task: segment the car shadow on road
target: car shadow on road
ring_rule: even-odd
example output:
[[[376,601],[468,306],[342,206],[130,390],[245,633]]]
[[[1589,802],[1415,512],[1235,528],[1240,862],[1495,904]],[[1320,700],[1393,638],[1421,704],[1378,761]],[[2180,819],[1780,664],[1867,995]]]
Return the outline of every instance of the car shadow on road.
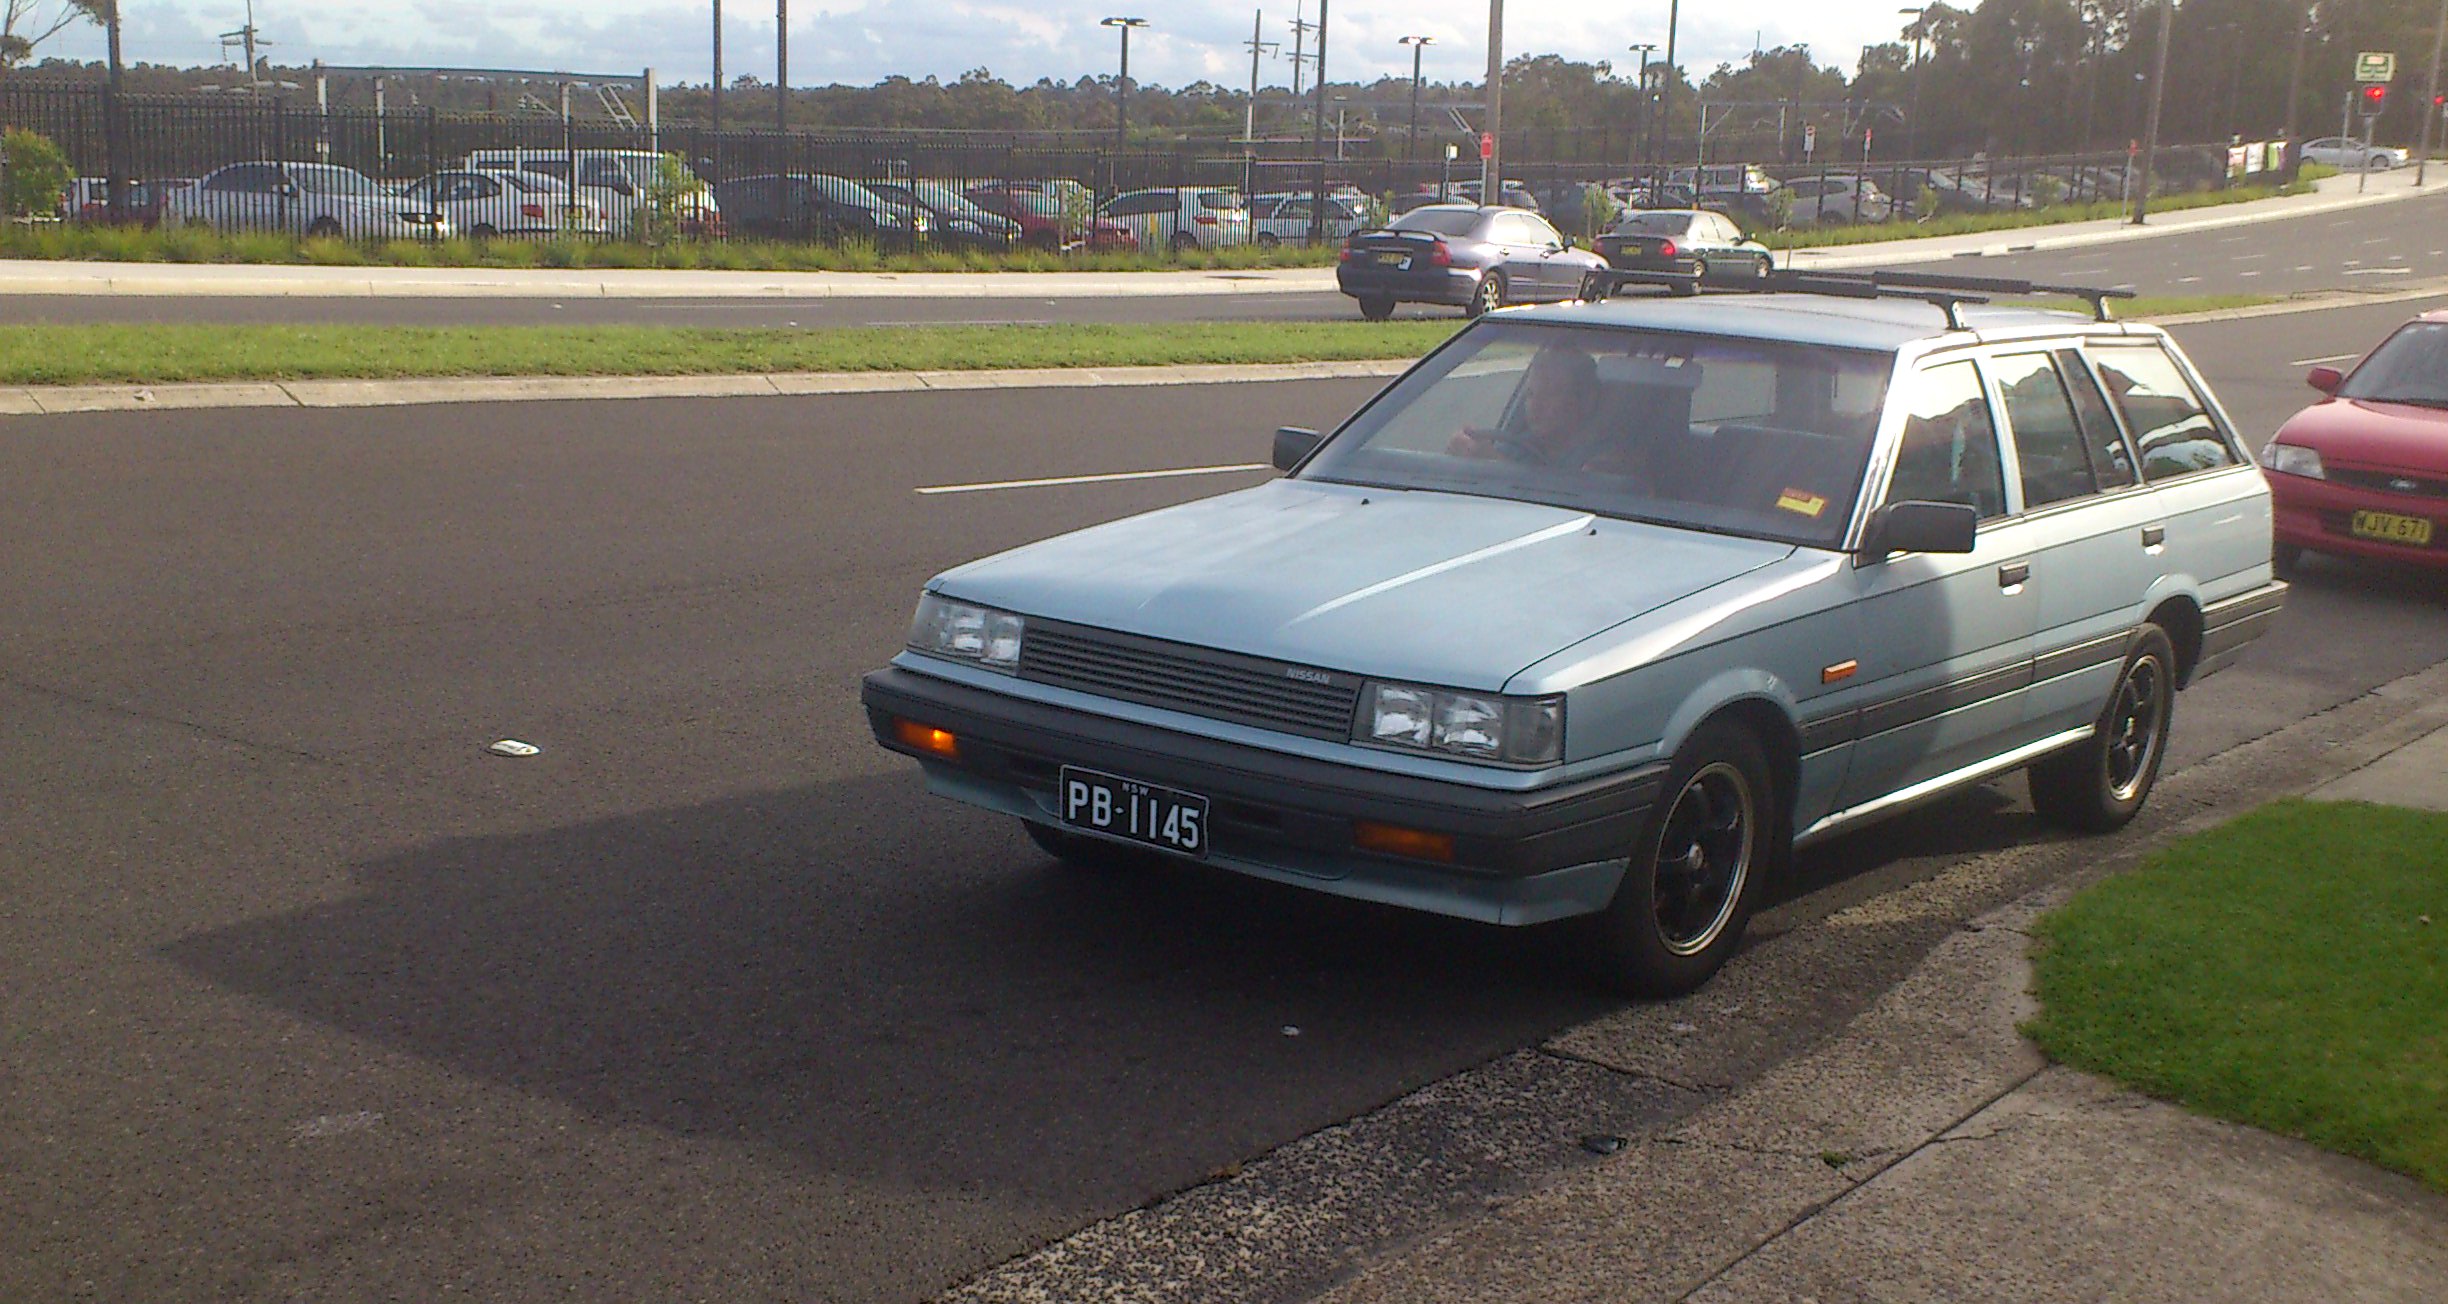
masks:
[[[501,836],[439,840],[360,866],[358,896],[180,939],[165,950],[178,965],[275,1008],[467,1075],[563,1102],[599,1119],[760,1146],[809,1165],[918,1189],[996,1190],[1072,1220],[1124,1208],[1592,1016],[1613,1004],[1537,958],[1546,938],[1370,907],[1208,872],[1087,872],[1051,864],[1007,822],[923,797],[898,773]]]

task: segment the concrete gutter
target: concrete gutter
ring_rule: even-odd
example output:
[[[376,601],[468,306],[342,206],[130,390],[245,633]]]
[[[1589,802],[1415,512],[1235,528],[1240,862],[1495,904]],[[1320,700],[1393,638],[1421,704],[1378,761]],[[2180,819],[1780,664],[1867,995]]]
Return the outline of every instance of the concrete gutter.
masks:
[[[759,397],[968,390],[1174,386],[1392,377],[1411,366],[1409,359],[1275,364],[833,373],[812,372],[686,376],[504,377],[60,386],[0,388],[0,416],[267,407],[328,409],[492,402]]]

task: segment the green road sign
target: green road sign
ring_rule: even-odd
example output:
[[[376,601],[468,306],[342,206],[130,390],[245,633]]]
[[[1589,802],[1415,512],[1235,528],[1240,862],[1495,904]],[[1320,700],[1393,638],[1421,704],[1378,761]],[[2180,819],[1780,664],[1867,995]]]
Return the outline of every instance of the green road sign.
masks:
[[[2385,83],[2393,81],[2396,64],[2396,55],[2389,51],[2364,51],[2357,54],[2355,65],[2355,79],[2362,83]]]

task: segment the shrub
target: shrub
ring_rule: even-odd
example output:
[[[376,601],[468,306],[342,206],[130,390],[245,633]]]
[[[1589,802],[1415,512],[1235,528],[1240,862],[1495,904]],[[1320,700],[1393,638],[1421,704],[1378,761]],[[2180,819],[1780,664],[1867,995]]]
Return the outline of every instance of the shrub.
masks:
[[[12,128],[0,133],[0,169],[4,169],[5,188],[0,190],[0,216],[15,217],[48,216],[57,213],[74,170],[66,155],[49,138],[28,129]]]

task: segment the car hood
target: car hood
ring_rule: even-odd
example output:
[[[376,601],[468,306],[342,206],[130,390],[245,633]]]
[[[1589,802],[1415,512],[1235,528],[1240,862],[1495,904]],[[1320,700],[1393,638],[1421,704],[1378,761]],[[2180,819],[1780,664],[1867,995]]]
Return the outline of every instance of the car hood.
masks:
[[[2325,459],[2382,469],[2410,471],[2431,475],[2448,475],[2448,411],[2414,405],[2351,399],[2320,402],[2298,413],[2281,428],[2275,440],[2314,449]]]
[[[1792,546],[1603,518],[1565,508],[1447,494],[1285,480],[1076,532],[958,567],[937,579],[945,595],[1035,616],[1372,676],[1486,690],[1498,690],[1521,669],[1615,625],[1789,556]]]

